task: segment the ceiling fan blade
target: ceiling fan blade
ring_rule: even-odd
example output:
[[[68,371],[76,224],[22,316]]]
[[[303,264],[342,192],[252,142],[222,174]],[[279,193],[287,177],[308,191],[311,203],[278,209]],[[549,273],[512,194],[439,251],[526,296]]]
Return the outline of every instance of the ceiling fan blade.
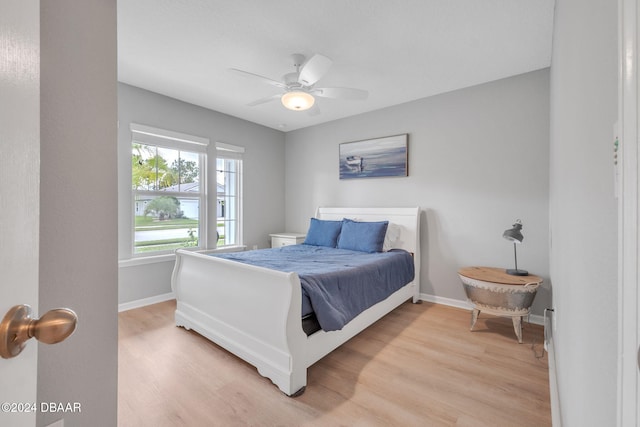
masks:
[[[325,56],[318,54],[316,54],[304,64],[302,66],[299,73],[298,82],[306,86],[310,86],[316,83],[328,71],[332,64],[332,60]]]
[[[265,83],[281,88],[286,88],[286,85],[281,82],[272,79],[256,74],[242,70],[233,68],[231,68],[228,70],[244,77],[252,78],[257,79]]]
[[[335,87],[331,88],[314,88],[312,92],[313,94],[321,97],[332,98],[344,99],[357,100],[365,100],[368,96],[368,91],[359,89],[349,88],[342,88]]]
[[[281,94],[277,94],[268,97],[262,98],[247,104],[247,106],[251,106],[251,107],[263,104],[275,100],[280,99],[282,95]]]

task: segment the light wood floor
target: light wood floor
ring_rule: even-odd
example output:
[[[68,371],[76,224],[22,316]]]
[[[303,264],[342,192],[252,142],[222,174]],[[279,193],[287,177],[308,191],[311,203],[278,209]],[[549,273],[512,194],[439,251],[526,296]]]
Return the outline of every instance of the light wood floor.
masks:
[[[482,314],[473,332],[468,332],[470,312],[440,305],[406,303],[309,368],[307,389],[301,397],[288,398],[251,366],[195,333],[173,326],[174,301],[119,313],[119,426],[491,426],[551,426],[547,357],[537,358],[542,351],[542,327],[526,324],[523,332],[524,344],[518,344],[510,320]]]

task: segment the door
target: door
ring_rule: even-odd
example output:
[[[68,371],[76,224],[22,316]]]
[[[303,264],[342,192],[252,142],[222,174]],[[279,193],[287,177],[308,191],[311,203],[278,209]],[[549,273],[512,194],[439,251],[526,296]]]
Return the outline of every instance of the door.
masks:
[[[75,333],[63,343],[50,346],[30,339],[21,355],[11,359],[0,359],[0,402],[14,403],[16,411],[29,411],[28,404],[36,403],[38,414],[3,412],[0,405],[0,426],[50,425],[110,427],[117,424],[117,219],[115,214],[117,203],[117,113],[116,0],[57,0],[53,2],[34,0],[0,0],[0,278],[0,319],[9,307],[24,304],[33,306],[33,317],[39,317],[52,308],[69,307],[78,314],[79,320]],[[56,403],[45,410],[43,404]]]
[[[39,214],[39,140],[40,116],[39,71],[40,67],[39,48],[39,0],[16,1],[10,0],[1,0],[0,15],[0,106],[0,266],[2,281],[0,285],[0,319],[13,305],[28,304],[32,307],[34,314],[38,312]],[[33,410],[36,400],[37,370],[37,345],[30,341],[19,357],[0,360],[0,426],[35,426],[36,415]]]

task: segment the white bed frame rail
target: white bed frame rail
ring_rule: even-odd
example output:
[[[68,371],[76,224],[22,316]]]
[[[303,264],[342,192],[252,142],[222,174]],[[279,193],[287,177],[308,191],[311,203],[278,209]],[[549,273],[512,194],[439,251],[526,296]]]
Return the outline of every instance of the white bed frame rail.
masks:
[[[315,216],[320,219],[336,219],[349,218],[364,221],[388,220],[400,227],[400,235],[396,246],[414,254],[416,279],[386,299],[363,312],[346,325],[342,330],[329,332],[319,331],[307,337],[301,327],[301,285],[297,273],[286,273],[183,250],[178,250],[172,278],[172,286],[177,302],[175,317],[176,324],[195,331],[256,367],[260,374],[271,379],[286,395],[293,396],[300,394],[306,386],[306,372],[307,368],[343,343],[410,298],[415,302],[419,301],[420,256],[419,251],[419,208],[319,208]]]

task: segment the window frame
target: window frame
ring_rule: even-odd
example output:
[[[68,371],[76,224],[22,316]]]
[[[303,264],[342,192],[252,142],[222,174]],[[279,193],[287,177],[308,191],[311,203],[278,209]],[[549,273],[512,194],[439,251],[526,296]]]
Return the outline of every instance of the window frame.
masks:
[[[216,152],[216,164],[215,162],[216,174],[215,181],[216,187],[215,202],[216,222],[215,226],[216,232],[218,219],[217,214],[217,203],[218,199],[217,184],[217,172],[218,174],[217,162],[219,159],[239,161],[236,165],[236,183],[234,187],[235,195],[237,216],[234,220],[236,225],[235,232],[237,237],[236,242],[220,245],[216,243],[215,248],[230,248],[244,245],[243,234],[243,190],[244,156],[245,148],[243,147],[221,142],[215,142]]]
[[[179,249],[198,251],[207,249],[207,242],[208,226],[207,215],[209,201],[207,187],[208,177],[207,168],[209,139],[139,124],[130,123],[131,135],[130,148],[136,143],[155,146],[161,148],[199,154],[199,193],[170,192],[157,190],[135,190],[131,184],[133,169],[130,173],[129,177],[131,197],[131,206],[129,212],[131,224],[130,243],[130,259],[155,258],[169,256],[173,256],[175,249],[136,253],[135,238],[136,227],[135,223],[136,213],[136,195],[143,195],[183,197],[187,194],[191,197],[199,199],[198,220],[198,246],[192,247],[184,247]]]

